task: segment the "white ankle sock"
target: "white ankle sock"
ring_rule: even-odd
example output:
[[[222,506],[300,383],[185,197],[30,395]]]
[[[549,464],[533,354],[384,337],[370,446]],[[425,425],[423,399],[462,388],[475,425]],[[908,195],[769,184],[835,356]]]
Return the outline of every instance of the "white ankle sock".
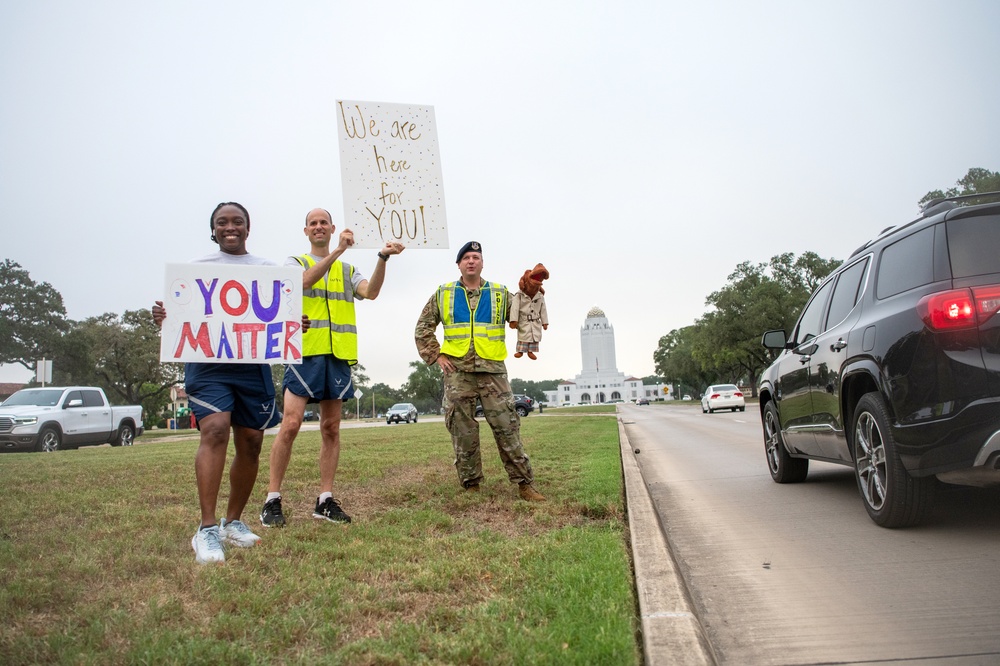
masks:
[[[327,499],[332,497],[332,493],[330,492],[324,492],[319,495],[318,501],[321,505]]]
[[[266,502],[271,500],[280,498],[281,496],[280,492],[269,492],[266,498]]]

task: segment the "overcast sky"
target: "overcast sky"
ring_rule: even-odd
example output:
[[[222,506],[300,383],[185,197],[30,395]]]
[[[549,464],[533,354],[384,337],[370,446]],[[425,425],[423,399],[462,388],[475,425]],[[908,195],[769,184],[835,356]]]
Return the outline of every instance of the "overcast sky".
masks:
[[[971,167],[1000,169],[1000,2],[985,0],[817,2],[395,2],[57,2],[0,3],[0,259],[9,258],[62,293],[70,319],[148,307],[163,296],[164,265],[209,254],[208,216],[219,201],[241,201],[252,215],[249,251],[279,261],[309,249],[301,230],[306,211],[325,206],[343,228],[336,100],[365,100],[435,107],[451,249],[413,249],[391,259],[381,297],[358,305],[361,361],[373,381],[400,387],[418,358],[411,334],[420,309],[438,284],[457,278],[454,251],[471,238],[484,245],[485,278],[515,287],[524,270],[544,262],[552,276],[545,284],[550,321],[537,361],[509,358],[509,376],[533,380],[571,378],[581,371],[579,332],[591,307],[602,307],[616,331],[618,370],[639,377],[654,373],[653,353],[661,336],[695,321],[738,263],[809,251],[840,259],[884,227],[914,219],[921,195],[953,185]],[[376,250],[354,248],[343,257],[370,275]],[[5,368],[0,381],[26,380],[26,373]]]

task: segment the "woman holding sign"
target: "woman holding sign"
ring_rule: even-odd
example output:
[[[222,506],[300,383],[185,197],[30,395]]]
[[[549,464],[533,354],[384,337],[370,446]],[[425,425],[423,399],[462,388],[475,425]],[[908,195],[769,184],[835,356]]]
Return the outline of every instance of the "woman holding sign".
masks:
[[[251,547],[260,540],[241,520],[242,513],[255,485],[264,430],[275,425],[278,420],[273,382],[269,366],[265,364],[206,363],[185,363],[185,389],[200,432],[200,441],[195,460],[196,479],[202,520],[192,541],[197,563],[225,562],[224,546]],[[250,228],[250,215],[243,206],[233,201],[218,204],[210,218],[211,240],[219,245],[218,251],[196,260],[192,263],[264,266],[278,266],[276,262],[249,254],[245,246]],[[231,430],[236,454],[229,469],[230,491],[225,517],[216,523],[217,502],[225,465]],[[167,315],[161,300],[152,309],[153,319],[159,327]]]

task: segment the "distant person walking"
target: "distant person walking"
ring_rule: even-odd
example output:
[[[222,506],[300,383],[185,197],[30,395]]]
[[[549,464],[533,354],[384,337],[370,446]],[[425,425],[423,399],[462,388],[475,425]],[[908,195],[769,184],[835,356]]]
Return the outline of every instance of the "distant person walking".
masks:
[[[504,361],[506,354],[505,327],[510,315],[510,295],[505,286],[482,280],[483,259],[482,246],[471,240],[460,249],[456,260],[460,273],[460,280],[441,285],[424,306],[415,328],[415,341],[420,356],[428,365],[436,363],[444,374],[444,396],[445,424],[451,436],[456,459],[455,464],[460,483],[468,492],[478,492],[483,479],[480,445],[479,424],[475,417],[477,402],[481,402],[485,418],[492,430],[501,459],[511,482],[518,484],[520,497],[528,501],[546,501],[534,487],[532,467],[522,445],[519,432],[520,425]],[[443,324],[443,345],[435,338],[438,324]]]
[[[240,519],[251,494],[257,477],[264,429],[277,424],[274,387],[269,364],[185,363],[185,389],[200,432],[200,440],[195,459],[195,473],[201,513],[200,526],[191,542],[198,563],[225,562],[224,545],[252,547],[260,540]],[[219,245],[219,250],[192,262],[234,265],[278,266],[275,262],[249,254],[245,246],[250,230],[250,215],[243,206],[233,201],[217,205],[210,218],[211,240]],[[230,467],[230,492],[225,518],[216,524],[217,502],[226,460],[231,429],[236,453]],[[152,309],[153,321],[160,327],[166,315],[162,301],[156,301]]]
[[[341,255],[354,244],[353,232],[347,228],[341,232],[337,246],[331,250],[330,243],[336,229],[329,211],[318,207],[306,215],[304,232],[310,243],[309,253],[287,259],[286,265],[303,269],[303,312],[311,321],[310,329],[303,335],[303,364],[286,366],[284,377],[284,412],[280,430],[271,448],[269,491],[260,515],[261,524],[266,527],[282,527],[287,523],[282,506],[281,487],[290,460],[292,446],[301,427],[307,403],[319,403],[320,412],[321,446],[319,459],[320,485],[312,517],[338,523],[350,523],[351,519],[333,496],[333,486],[340,455],[340,430],[343,401],[355,396],[350,367],[357,363],[357,330],[354,304],[356,300],[375,300],[381,291],[389,256],[403,252],[403,244],[389,241],[378,254],[371,280],[366,279],[354,266],[340,261]]]

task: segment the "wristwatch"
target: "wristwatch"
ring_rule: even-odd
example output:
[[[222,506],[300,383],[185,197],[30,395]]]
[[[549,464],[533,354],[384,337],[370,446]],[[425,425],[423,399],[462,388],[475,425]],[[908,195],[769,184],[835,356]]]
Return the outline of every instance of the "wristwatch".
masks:
[[[389,258],[389,255],[385,254],[383,254],[380,250],[377,254],[378,257],[385,262],[387,262]]]

